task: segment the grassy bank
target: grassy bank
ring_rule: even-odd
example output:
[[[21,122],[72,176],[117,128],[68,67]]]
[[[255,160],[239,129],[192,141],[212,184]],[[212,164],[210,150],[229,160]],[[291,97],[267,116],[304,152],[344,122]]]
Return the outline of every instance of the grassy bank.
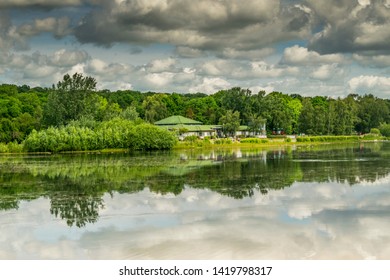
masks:
[[[351,143],[375,141],[390,141],[389,137],[384,137],[377,135],[370,135],[368,134],[364,136],[303,136],[295,138],[282,137],[274,138],[245,138],[240,140],[224,139],[205,139],[201,140],[199,139],[188,141],[181,141],[174,146],[174,149],[204,148],[234,147],[241,147],[245,148],[252,147],[266,147],[290,145],[309,145],[318,144],[316,145],[331,143]]]
[[[367,134],[363,136],[302,136],[295,138],[282,137],[272,138],[246,138],[238,140],[229,139],[229,138],[212,139],[208,138],[204,139],[191,138],[190,140],[180,141],[170,147],[174,149],[198,149],[202,148],[206,149],[221,148],[255,148],[296,145],[300,146],[313,145],[318,145],[332,143],[352,143],[378,141],[390,141],[390,137],[385,137],[377,135]],[[42,153],[48,154],[55,153],[126,153],[133,149],[122,146],[118,148],[113,147],[109,147],[90,149],[70,149],[70,148],[62,150],[51,149],[30,151],[24,143],[19,144],[15,142],[11,142],[9,143],[0,143],[0,154],[10,154],[33,153],[41,154]]]

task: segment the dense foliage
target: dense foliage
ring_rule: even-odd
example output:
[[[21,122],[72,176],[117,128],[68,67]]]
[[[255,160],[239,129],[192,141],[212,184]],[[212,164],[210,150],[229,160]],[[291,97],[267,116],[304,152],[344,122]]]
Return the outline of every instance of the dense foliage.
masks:
[[[166,130],[150,124],[142,124],[136,125],[132,122],[124,119],[117,118],[110,121],[102,122],[93,130],[87,127],[76,126],[72,124],[58,128],[52,127],[39,131],[33,130],[24,142],[24,146],[27,151],[34,152],[52,152],[75,151],[98,150],[110,148],[126,148],[136,150],[144,150],[169,149],[173,147],[176,142],[176,136],[172,133]]]
[[[27,145],[30,150],[37,150],[31,141],[37,137],[55,137],[46,144],[45,148],[62,150],[99,148],[104,147],[130,147],[154,148],[158,146],[168,147],[172,144],[160,144],[150,131],[152,127],[142,123],[151,123],[171,115],[180,115],[200,121],[204,124],[221,124],[226,135],[233,135],[240,125],[247,125],[251,131],[259,130],[265,120],[268,134],[344,135],[366,134],[377,127],[384,136],[389,136],[390,114],[390,100],[376,97],[370,94],[362,96],[351,94],[344,98],[333,98],[320,96],[310,97],[303,97],[297,94],[287,94],[276,92],[267,94],[263,91],[256,93],[238,87],[219,91],[211,95],[199,93],[191,94],[140,92],[131,90],[122,91],[96,90],[96,80],[77,73],[71,76],[67,75],[52,88],[31,88],[26,85],[20,86],[4,84],[0,86],[0,143],[21,143],[28,137]],[[133,122],[132,128],[115,127],[109,122],[116,119],[127,120]],[[58,137],[67,137],[63,147],[49,148]],[[110,140],[101,140],[98,135],[103,131],[116,135]],[[127,139],[129,132],[125,129],[138,132],[144,138]]]

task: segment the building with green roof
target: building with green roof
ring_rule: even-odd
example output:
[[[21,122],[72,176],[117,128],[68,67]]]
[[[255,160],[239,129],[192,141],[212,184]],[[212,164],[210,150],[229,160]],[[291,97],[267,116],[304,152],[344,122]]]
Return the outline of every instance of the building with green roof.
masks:
[[[185,125],[200,125],[203,123],[192,119],[191,119],[181,116],[170,116],[170,117],[163,119],[154,123],[156,125],[162,126],[169,125],[176,125],[180,124]]]
[[[161,120],[154,123],[154,124],[167,129],[171,131],[177,131],[179,134],[179,138],[183,138],[189,136],[199,136],[197,137],[213,136],[217,135],[217,129],[221,126],[215,125],[203,125],[201,122],[181,116],[171,116]]]
[[[167,129],[171,131],[178,131],[179,139],[183,139],[188,136],[196,136],[202,138],[208,136],[215,136],[222,137],[222,125],[203,125],[201,122],[181,116],[170,116],[170,117],[160,120],[154,123],[154,124]],[[249,131],[248,126],[240,126],[238,131],[236,132],[236,136],[244,136],[255,135]]]

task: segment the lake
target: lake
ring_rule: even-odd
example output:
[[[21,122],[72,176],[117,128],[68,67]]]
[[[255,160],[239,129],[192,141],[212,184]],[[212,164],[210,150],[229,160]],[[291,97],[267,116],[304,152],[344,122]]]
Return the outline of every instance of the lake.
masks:
[[[111,154],[0,156],[0,259],[283,259],[390,259],[390,143],[378,143],[280,147],[265,149],[233,149]]]

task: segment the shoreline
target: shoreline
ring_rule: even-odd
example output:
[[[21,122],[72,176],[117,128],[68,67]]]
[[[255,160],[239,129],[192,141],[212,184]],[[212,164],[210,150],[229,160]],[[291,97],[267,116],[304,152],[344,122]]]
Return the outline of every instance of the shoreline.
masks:
[[[170,151],[186,150],[216,149],[241,148],[263,148],[286,147],[290,147],[294,146],[303,147],[318,146],[336,144],[372,143],[381,143],[390,142],[390,139],[381,139],[367,140],[361,139],[357,140],[329,141],[314,141],[300,142],[296,141],[287,142],[284,140],[279,139],[277,140],[273,139],[265,143],[245,143],[237,142],[217,144],[210,142],[206,142],[203,140],[198,140],[194,142],[178,142]],[[48,151],[44,152],[28,152],[24,151],[18,152],[0,152],[0,156],[15,155],[44,155],[61,155],[84,154],[114,154],[138,152],[146,151],[148,150],[133,150],[122,148],[116,148],[114,149],[92,150],[69,151],[53,152]],[[170,150],[154,150],[157,151],[168,151]]]

